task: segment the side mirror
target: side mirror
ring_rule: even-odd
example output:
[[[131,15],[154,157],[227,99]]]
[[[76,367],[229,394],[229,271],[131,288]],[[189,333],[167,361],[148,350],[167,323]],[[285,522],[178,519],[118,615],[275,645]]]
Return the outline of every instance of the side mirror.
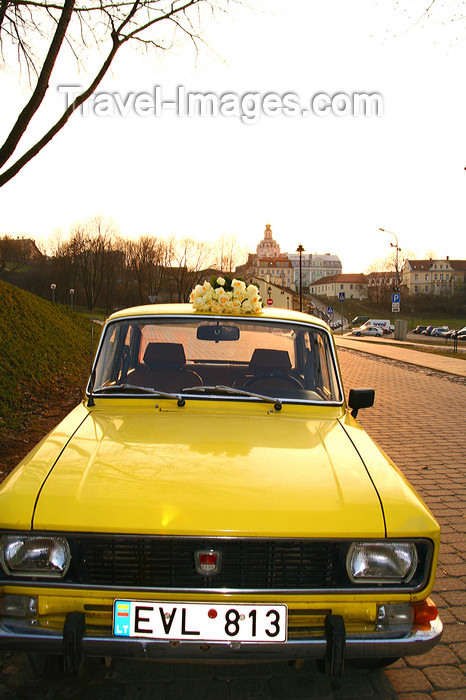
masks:
[[[375,389],[351,389],[349,395],[348,405],[352,409],[351,414],[355,419],[359,409],[372,407],[374,403],[375,397]]]

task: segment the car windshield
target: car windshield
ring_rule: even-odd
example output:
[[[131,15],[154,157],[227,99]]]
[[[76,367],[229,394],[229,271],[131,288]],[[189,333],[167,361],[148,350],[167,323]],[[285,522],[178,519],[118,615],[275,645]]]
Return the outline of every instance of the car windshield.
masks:
[[[255,396],[295,402],[342,402],[342,394],[330,338],[325,329],[310,324],[292,323],[268,319],[242,319],[219,317],[134,317],[110,322],[106,327],[99,351],[91,383],[93,395],[116,396],[119,388],[123,396],[153,394],[192,397],[202,400],[223,397],[233,400],[254,400]]]

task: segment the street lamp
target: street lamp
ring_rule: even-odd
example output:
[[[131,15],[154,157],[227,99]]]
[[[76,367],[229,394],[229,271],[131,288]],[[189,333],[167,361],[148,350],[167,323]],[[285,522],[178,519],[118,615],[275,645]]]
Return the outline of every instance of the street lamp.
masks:
[[[300,297],[300,312],[302,312],[302,254],[305,249],[300,243],[296,251],[299,253],[299,279],[300,285],[299,283]]]
[[[50,286],[50,287],[52,291],[52,303],[55,303],[55,294],[56,284],[52,283]]]
[[[399,290],[399,283],[398,260],[398,253],[401,252],[401,248],[399,248],[398,238],[397,238],[396,234],[392,232],[379,227],[380,231],[388,233],[394,236],[395,238],[396,243],[394,244],[390,242],[390,247],[395,247],[396,253],[396,271],[395,269],[396,275],[396,287],[395,291],[398,292]]]
[[[69,290],[71,302],[71,311],[75,310],[74,309],[74,296],[75,290],[73,289],[71,289]]]
[[[395,233],[392,232],[379,227],[380,231],[388,233],[394,236],[396,243],[394,244],[390,242],[390,247],[395,247],[396,253],[396,260],[395,264],[396,268],[395,272],[396,274],[395,290],[398,294],[399,290],[399,282],[398,259],[398,254],[401,250],[400,246],[399,248],[398,238]],[[396,325],[397,313],[395,310],[395,323]]]

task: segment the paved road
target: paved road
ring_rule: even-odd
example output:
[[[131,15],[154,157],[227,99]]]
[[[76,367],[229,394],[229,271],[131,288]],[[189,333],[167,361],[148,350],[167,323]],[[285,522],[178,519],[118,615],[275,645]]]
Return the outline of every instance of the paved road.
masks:
[[[371,386],[377,390],[375,407],[360,412],[359,419],[366,429],[395,460],[423,497],[442,525],[442,545],[434,598],[441,611],[445,629],[441,644],[423,657],[411,657],[399,661],[384,671],[366,672],[348,666],[344,679],[332,680],[318,673],[314,662],[306,662],[299,670],[289,667],[287,663],[232,666],[149,663],[117,661],[109,669],[95,660],[87,660],[80,677],[44,681],[33,676],[23,654],[0,655],[0,699],[32,698],[133,699],[225,700],[322,698],[331,700],[341,698],[419,700],[466,700],[466,522],[464,506],[466,494],[465,433],[466,383],[464,379],[341,348],[339,354],[346,387]]]

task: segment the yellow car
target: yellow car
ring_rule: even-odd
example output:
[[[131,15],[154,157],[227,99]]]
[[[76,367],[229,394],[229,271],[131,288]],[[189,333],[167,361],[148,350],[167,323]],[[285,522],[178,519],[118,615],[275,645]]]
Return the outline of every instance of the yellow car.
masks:
[[[304,313],[245,306],[237,313],[231,305],[206,309],[202,298],[197,304],[154,305],[118,311],[106,321],[84,400],[21,463],[0,486],[0,643],[3,648],[27,651],[36,670],[43,670],[52,657],[61,656],[66,671],[74,671],[86,656],[190,660],[318,659],[334,675],[342,674],[345,658],[383,665],[402,655],[425,653],[441,638],[442,625],[431,599],[439,547],[439,525],[391,460],[382,452],[354,419],[358,410],[373,405],[374,391],[354,388],[345,400],[332,334],[326,323]]]

